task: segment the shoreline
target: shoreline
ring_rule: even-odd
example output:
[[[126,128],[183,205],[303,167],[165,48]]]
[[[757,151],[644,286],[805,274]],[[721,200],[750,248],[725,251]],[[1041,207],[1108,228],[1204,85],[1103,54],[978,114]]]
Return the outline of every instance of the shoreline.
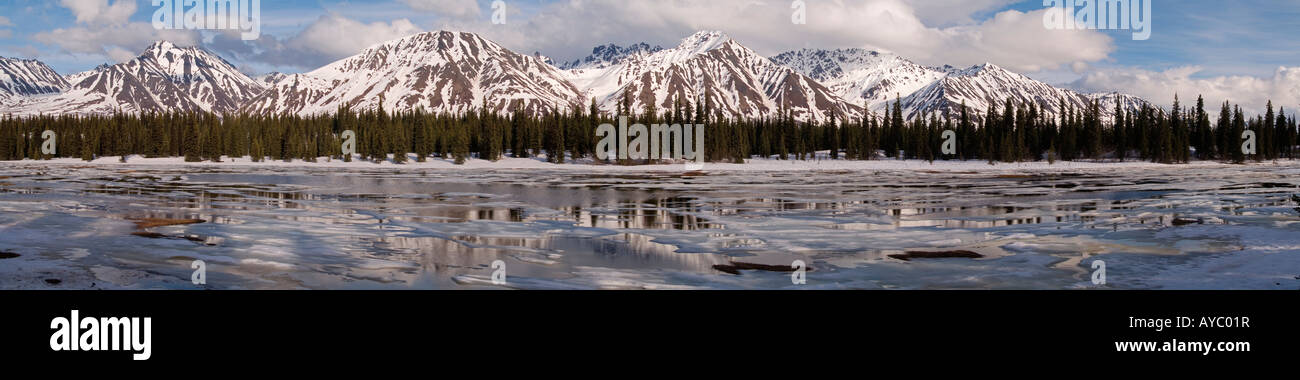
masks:
[[[708,172],[737,171],[763,172],[818,171],[905,171],[968,174],[984,172],[1043,172],[1071,170],[1135,169],[1158,168],[1239,168],[1292,166],[1300,168],[1300,160],[1281,160],[1235,164],[1216,161],[1194,161],[1183,164],[1166,164],[1141,161],[1060,161],[1049,163],[1045,161],[990,164],[983,160],[956,161],[893,160],[803,160],[751,159],[742,164],[730,163],[704,163],[701,170],[688,169],[684,163],[669,164],[619,165],[596,163],[591,159],[581,159],[559,164],[547,162],[538,158],[503,158],[496,161],[470,159],[460,166],[448,159],[432,158],[422,163],[411,159],[402,164],[395,164],[391,158],[379,163],[357,159],[350,162],[322,157],[317,162],[269,160],[254,163],[249,156],[234,158],[223,157],[221,162],[185,162],[183,157],[151,158],[131,154],[124,163],[120,161],[120,156],[103,157],[92,161],[86,161],[76,158],[59,158],[48,160],[2,161],[11,166],[55,165],[66,167],[84,166],[99,167],[129,167],[136,166],[222,168],[305,168],[411,170],[558,170],[601,172]]]

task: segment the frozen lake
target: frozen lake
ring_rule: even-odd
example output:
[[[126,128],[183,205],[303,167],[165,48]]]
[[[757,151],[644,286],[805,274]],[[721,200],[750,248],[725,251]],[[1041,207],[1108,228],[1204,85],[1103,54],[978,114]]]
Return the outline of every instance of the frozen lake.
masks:
[[[706,288],[711,289],[1300,289],[1300,216],[1290,195],[1300,194],[1300,163],[1235,166],[1158,166],[1004,171],[848,170],[718,171],[694,174],[533,168],[467,170],[310,167],[241,167],[162,165],[75,165],[26,162],[0,164],[0,253],[0,289],[193,289],[191,263],[201,259],[206,265],[206,289],[463,289],[486,288],[563,289],[621,288],[644,289]],[[788,266],[797,259],[807,264],[806,284],[793,284],[791,273],[742,268]],[[909,253],[959,252],[981,257],[899,259]],[[200,219],[203,223],[147,227],[137,222],[149,219]],[[1106,283],[1092,284],[1093,261],[1105,261]],[[493,261],[504,262],[505,285],[492,284]]]

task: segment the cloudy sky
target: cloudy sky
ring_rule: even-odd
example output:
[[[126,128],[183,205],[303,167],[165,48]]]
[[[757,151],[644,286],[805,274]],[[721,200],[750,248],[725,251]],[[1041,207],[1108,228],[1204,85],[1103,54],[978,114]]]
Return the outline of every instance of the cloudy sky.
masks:
[[[492,24],[492,0],[261,0],[261,39],[245,42],[234,32],[157,30],[150,24],[156,9],[152,0],[6,0],[0,3],[0,56],[40,59],[65,75],[132,58],[153,41],[164,39],[185,45],[202,45],[251,74],[308,71],[383,41],[429,30],[460,30],[476,32],[520,53],[540,52],[561,61],[585,57],[595,45],[645,42],[670,47],[693,31],[718,29],[766,56],[793,49],[861,47],[895,52],[923,64],[965,66],[990,62],[1047,82],[1087,91],[1123,91],[1161,103],[1171,103],[1175,92],[1189,101],[1203,93],[1211,105],[1230,99],[1256,110],[1267,100],[1294,110],[1300,109],[1300,0],[1155,0],[1151,39],[1133,40],[1132,31],[1048,30],[1043,27],[1044,0],[806,0],[807,24],[791,23],[792,0],[506,0],[506,24]]]

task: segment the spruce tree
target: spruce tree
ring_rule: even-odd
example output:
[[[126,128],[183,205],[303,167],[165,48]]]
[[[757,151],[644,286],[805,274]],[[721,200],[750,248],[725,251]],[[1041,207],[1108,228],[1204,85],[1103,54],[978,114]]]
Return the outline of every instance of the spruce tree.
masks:
[[[1258,131],[1259,137],[1259,146],[1262,159],[1276,159],[1276,147],[1277,143],[1274,129],[1276,119],[1272,102],[1269,100],[1266,106],[1266,112],[1263,121]]]
[[[1242,112],[1239,106],[1234,109],[1232,118],[1231,131],[1229,134],[1231,140],[1236,146],[1230,146],[1234,163],[1243,163],[1247,157],[1241,146],[1242,141],[1241,137],[1246,129],[1246,123]]]
[[[1236,156],[1233,154],[1232,143],[1235,140],[1230,136],[1233,130],[1232,121],[1232,116],[1228,101],[1225,101],[1222,105],[1219,117],[1216,126],[1216,140],[1217,148],[1215,151],[1219,153],[1216,157],[1223,160],[1235,160]]]
[[[1114,136],[1115,148],[1115,157],[1118,161],[1123,162],[1127,156],[1128,144],[1126,132],[1126,111],[1122,107],[1122,101],[1117,100],[1113,116],[1112,131]]]
[[[200,149],[200,131],[197,124],[192,121],[185,135],[185,140],[183,147],[186,162],[197,162],[202,161]]]
[[[94,136],[91,135],[91,132],[88,131],[83,133],[82,139],[81,150],[81,159],[85,161],[93,161],[95,157],[94,152],[94,148],[93,144],[94,140]]]
[[[896,99],[893,108],[892,118],[890,120],[890,144],[889,148],[891,153],[890,157],[899,158],[899,151],[903,141],[904,118],[902,114],[901,101],[901,97],[896,93]]]

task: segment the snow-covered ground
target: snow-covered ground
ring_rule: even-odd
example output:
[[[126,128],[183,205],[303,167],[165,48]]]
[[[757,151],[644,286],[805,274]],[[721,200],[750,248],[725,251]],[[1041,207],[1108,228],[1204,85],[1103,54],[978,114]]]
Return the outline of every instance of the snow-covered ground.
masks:
[[[583,163],[551,164],[535,159],[471,160],[463,166],[440,160],[405,164],[358,162],[252,162],[245,157],[218,163],[128,157],[126,164],[111,156],[89,163],[76,160],[0,162],[0,289],[191,289],[192,262],[207,263],[207,289],[479,288],[822,289],[1031,289],[1118,288],[1300,289],[1300,214],[1290,196],[1300,193],[1300,163],[1158,165],[1147,163],[1038,163],[990,165],[984,162],[754,160],[746,164],[706,164],[705,170],[685,173],[682,165],[624,166]],[[793,284],[789,273],[743,269],[738,276],[719,269],[731,265],[788,265],[798,259],[809,267],[806,284]],[[139,228],[138,218],[201,219],[205,223]],[[908,252],[974,252],[982,258],[896,258]],[[1106,284],[1090,282],[1095,260],[1106,262]],[[498,259],[505,264],[506,284],[492,283]]]

